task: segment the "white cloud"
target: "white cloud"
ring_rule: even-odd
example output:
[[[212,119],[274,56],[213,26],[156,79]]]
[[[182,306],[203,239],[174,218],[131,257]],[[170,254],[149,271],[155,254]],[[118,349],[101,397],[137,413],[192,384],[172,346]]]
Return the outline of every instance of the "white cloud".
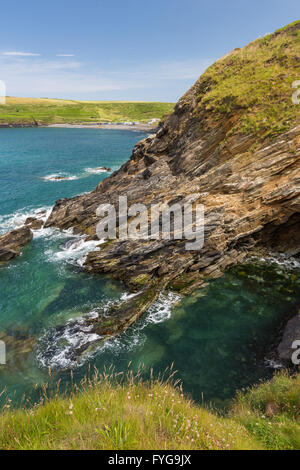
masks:
[[[64,56],[60,55],[59,59],[50,60],[41,57],[33,58],[26,56],[18,55],[6,57],[6,53],[0,56],[0,79],[6,82],[7,94],[11,96],[22,96],[82,99],[125,99],[129,97],[133,99],[164,99],[173,100],[178,98],[199,76],[214,61],[200,59],[152,63],[124,62],[111,62],[107,64],[102,64],[101,70],[98,64],[87,64],[70,59],[71,55]]]
[[[58,54],[55,56],[60,57],[73,57],[76,55],[74,54]]]
[[[3,55],[8,56],[21,56],[26,57],[41,56],[41,54],[34,53],[22,52],[13,51],[11,52],[4,52]]]

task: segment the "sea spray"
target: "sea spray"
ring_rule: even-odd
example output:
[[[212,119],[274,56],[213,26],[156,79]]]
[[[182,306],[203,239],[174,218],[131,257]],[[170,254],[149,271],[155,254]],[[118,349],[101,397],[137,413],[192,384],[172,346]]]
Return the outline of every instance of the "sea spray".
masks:
[[[49,216],[53,207],[45,206],[43,207],[34,208],[32,207],[25,207],[18,210],[13,213],[0,216],[0,235],[5,233],[11,230],[16,229],[24,225],[27,218],[32,217],[45,221]]]
[[[89,320],[96,319],[100,315],[105,317],[109,309],[112,305],[116,305],[138,295],[138,293],[124,293],[118,301],[107,301],[101,306],[80,317],[75,320],[70,320],[64,325],[48,330],[41,339],[39,346],[37,357],[39,364],[43,367],[49,367],[52,369],[64,369],[82,365],[89,359],[108,350],[115,355],[123,352],[132,350],[143,345],[146,336],[141,332],[149,325],[152,324],[160,323],[170,318],[173,305],[179,302],[180,296],[170,292],[165,294],[161,293],[158,298],[148,310],[144,318],[117,337],[106,339],[92,332],[92,325],[88,324]]]

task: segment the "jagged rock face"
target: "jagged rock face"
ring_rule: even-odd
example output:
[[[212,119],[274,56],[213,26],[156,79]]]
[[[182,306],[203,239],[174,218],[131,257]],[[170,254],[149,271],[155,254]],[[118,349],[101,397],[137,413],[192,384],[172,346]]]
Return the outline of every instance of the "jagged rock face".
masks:
[[[33,234],[29,227],[23,227],[9,232],[4,235],[0,236],[0,262],[4,262],[14,258],[20,254],[20,251],[23,246],[30,242],[33,237]]]
[[[142,242],[133,241],[113,242],[103,246],[102,251],[90,254],[87,263],[92,270],[109,273],[125,279],[130,285],[130,278],[146,273],[150,276],[178,275],[182,272],[209,272],[213,266],[217,271],[247,252],[246,247],[258,244],[263,244],[273,249],[295,254],[300,251],[300,125],[271,142],[261,143],[252,153],[248,150],[253,144],[253,137],[233,136],[230,147],[231,155],[229,161],[227,150],[222,143],[213,151],[209,133],[206,140],[193,134],[193,140],[187,139],[180,154],[176,153],[177,145],[173,140],[174,130],[170,126],[176,115],[167,121],[156,137],[149,138],[137,144],[129,161],[118,171],[101,183],[95,192],[68,200],[62,200],[57,203],[45,226],[56,225],[62,228],[74,227],[90,235],[94,235],[97,221],[96,210],[99,204],[107,202],[116,203],[118,195],[127,195],[129,203],[141,202],[147,205],[159,202],[183,202],[191,194],[198,194],[197,202],[205,205],[205,243],[201,252],[187,252],[183,240]],[[213,135],[222,134],[221,130],[216,129]],[[207,145],[211,149],[203,156]],[[153,161],[149,164],[150,156]]]
[[[290,97],[286,105],[289,109],[289,120],[284,123],[284,133],[268,124],[255,131],[245,132],[243,125],[250,111],[230,94],[222,97],[221,105],[213,104],[209,94],[220,87],[215,78],[218,74],[227,79],[230,67],[235,67],[235,61],[240,57],[256,57],[256,47],[266,47],[257,41],[240,52],[235,52],[213,65],[178,102],[173,113],[166,119],[157,132],[137,144],[130,159],[121,168],[99,184],[95,191],[75,198],[58,200],[45,226],[72,227],[94,238],[98,220],[96,208],[103,203],[117,203],[119,195],[127,196],[129,204],[142,203],[148,207],[159,202],[164,203],[187,202],[192,194],[194,202],[205,205],[205,243],[200,251],[185,251],[185,240],[112,241],[103,245],[101,251],[88,254],[86,269],[95,272],[104,272],[121,279],[132,289],[140,289],[141,285],[162,280],[176,287],[193,289],[206,278],[219,276],[226,266],[241,261],[253,247],[262,247],[295,255],[300,252],[300,134],[299,107],[293,105]],[[299,22],[292,26],[271,36],[266,54],[272,49],[272,43],[280,41],[287,45],[288,66],[280,62],[283,74],[295,61],[295,75],[300,65],[294,58],[294,36],[300,29]],[[262,62],[262,68],[267,70],[277,57]],[[270,111],[265,104],[266,116]]]

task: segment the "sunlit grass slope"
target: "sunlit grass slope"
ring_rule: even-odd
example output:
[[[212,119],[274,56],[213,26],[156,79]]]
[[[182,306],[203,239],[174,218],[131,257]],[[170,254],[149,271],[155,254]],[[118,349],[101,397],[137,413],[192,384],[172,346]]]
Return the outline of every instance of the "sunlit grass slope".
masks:
[[[174,104],[170,103],[152,102],[92,101],[78,101],[51,99],[21,98],[7,97],[5,105],[0,105],[0,124],[34,124],[73,123],[106,121],[111,122],[134,121],[145,122],[153,118],[161,118],[169,113],[173,110]]]
[[[170,381],[151,380],[147,383],[129,373],[124,381],[113,375],[97,376],[83,383],[83,392],[75,391],[68,397],[62,397],[57,394],[50,399],[45,396],[38,405],[26,410],[9,410],[12,403],[8,402],[0,416],[0,448],[6,449],[183,449],[300,449],[300,375],[292,378],[282,372],[271,382],[255,387],[246,393],[238,396],[228,414],[222,416],[213,411],[197,405],[183,394],[181,388]]]
[[[258,135],[275,136],[300,123],[299,105],[295,105],[292,100],[292,95],[296,89],[291,88],[295,81],[300,80],[300,20],[293,23],[262,38],[257,39],[242,49],[237,48],[210,66],[200,78],[197,84],[199,92],[198,97],[198,109],[201,114],[203,109],[211,111],[211,116],[214,120],[223,119],[224,114],[235,113],[239,114],[241,118],[238,122],[237,127],[232,129],[232,132],[239,131],[245,134],[252,133]]]

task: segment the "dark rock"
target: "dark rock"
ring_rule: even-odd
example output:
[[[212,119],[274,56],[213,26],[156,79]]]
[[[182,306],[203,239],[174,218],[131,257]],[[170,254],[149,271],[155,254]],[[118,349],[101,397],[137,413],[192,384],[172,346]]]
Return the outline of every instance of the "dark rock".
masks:
[[[0,237],[0,262],[8,261],[19,255],[21,248],[25,245],[30,242],[33,237],[32,232],[29,227],[25,226],[18,229],[12,231],[5,234]]]
[[[282,339],[278,347],[278,355],[281,362],[288,366],[292,366],[292,356],[295,351],[295,348],[292,347],[295,341],[299,341],[299,346],[298,344],[297,349],[300,349],[300,313],[291,319],[287,324],[284,331]]]
[[[41,229],[43,225],[43,221],[40,219],[33,217],[28,217],[25,222],[25,225],[30,227],[31,229],[36,230]]]

